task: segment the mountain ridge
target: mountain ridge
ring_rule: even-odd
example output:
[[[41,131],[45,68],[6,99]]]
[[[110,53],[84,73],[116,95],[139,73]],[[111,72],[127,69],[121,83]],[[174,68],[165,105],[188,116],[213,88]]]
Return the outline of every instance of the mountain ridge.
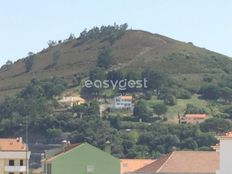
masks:
[[[31,56],[33,57],[33,62],[28,61],[29,56],[23,59],[20,59],[6,69],[0,70],[0,91],[5,91],[24,88],[33,78],[46,79],[54,76],[63,77],[71,84],[73,76],[83,75],[86,76],[88,72],[96,66],[97,58],[101,50],[106,47],[111,49],[113,55],[117,62],[112,68],[116,70],[120,69],[124,71],[128,71],[136,69],[138,71],[149,68],[156,69],[172,75],[177,81],[192,75],[199,84],[205,74],[215,74],[232,73],[232,62],[230,58],[215,52],[202,48],[193,45],[191,42],[187,43],[175,40],[168,37],[157,34],[153,34],[149,32],[140,30],[127,30],[123,35],[112,44],[107,39],[90,39],[84,40],[80,38],[74,38],[61,42],[56,45],[47,48]],[[31,64],[31,69],[27,72],[27,64]],[[189,82],[191,87],[191,81],[186,83],[187,85]]]

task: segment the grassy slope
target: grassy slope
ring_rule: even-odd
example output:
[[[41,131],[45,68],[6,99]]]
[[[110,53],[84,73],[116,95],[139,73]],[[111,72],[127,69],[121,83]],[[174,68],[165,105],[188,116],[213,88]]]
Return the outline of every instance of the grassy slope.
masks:
[[[47,49],[35,55],[35,60],[32,69],[29,73],[25,73],[25,66],[23,58],[15,63],[6,71],[0,71],[0,95],[5,94],[10,90],[12,92],[25,86],[32,78],[45,79],[54,76],[62,76],[69,82],[71,82],[74,74],[88,73],[87,72],[96,66],[96,60],[98,55],[102,48],[107,46],[112,48],[113,54],[118,63],[111,69],[121,69],[128,70],[135,69],[141,71],[147,68],[151,68],[163,71],[171,74],[173,78],[190,88],[199,87],[203,77],[207,73],[212,74],[216,78],[220,78],[220,74],[227,72],[232,70],[232,62],[228,57],[209,51],[205,49],[196,47],[189,43],[184,43],[162,36],[142,31],[127,31],[123,37],[112,45],[110,45],[108,41],[98,40],[88,40],[84,42],[80,40],[72,40]]]
[[[198,95],[193,95],[191,99],[177,99],[177,104],[173,106],[169,106],[168,108],[168,112],[166,114],[167,117],[170,122],[173,122],[178,123],[178,114],[183,115],[186,108],[187,104],[191,104],[201,108],[205,108],[209,116],[215,115],[215,114],[219,113],[218,108],[217,106],[214,106],[212,111],[212,109],[211,104],[213,104],[213,102],[200,99]],[[154,99],[148,100],[146,100],[146,101],[150,107],[154,106],[157,103],[162,103],[163,101],[164,100],[159,100],[152,98]]]

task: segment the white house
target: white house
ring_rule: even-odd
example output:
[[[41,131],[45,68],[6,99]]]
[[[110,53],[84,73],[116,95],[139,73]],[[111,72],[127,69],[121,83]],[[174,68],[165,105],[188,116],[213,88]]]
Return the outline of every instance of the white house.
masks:
[[[29,165],[30,151],[28,151],[27,145],[23,142],[22,138],[17,138],[13,139],[9,138],[0,138],[0,174],[25,174],[29,172]]]
[[[133,102],[132,104],[133,97],[131,96],[117,96],[119,97],[115,97],[114,99],[112,108],[115,109],[125,109],[132,110],[133,108]]]
[[[220,145],[218,149],[217,150],[219,151],[220,155],[220,159],[219,170],[216,171],[216,174],[231,174],[232,172],[231,159],[232,161],[232,132],[229,132],[223,136],[219,137],[220,143]]]

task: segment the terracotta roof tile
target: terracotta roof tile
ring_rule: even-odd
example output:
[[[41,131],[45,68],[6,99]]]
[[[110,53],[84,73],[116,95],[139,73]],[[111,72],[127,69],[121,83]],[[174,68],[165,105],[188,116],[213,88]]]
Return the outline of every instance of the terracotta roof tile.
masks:
[[[0,138],[0,151],[25,151],[26,147],[26,146],[22,141],[20,138],[14,138],[16,139],[10,138]]]
[[[156,161],[142,168],[137,170],[136,172],[144,172],[144,173],[148,172],[152,173],[157,172],[157,173],[168,172],[178,173],[179,172],[186,173],[184,172],[191,173],[214,173],[219,167],[219,153],[214,151],[175,151],[171,153],[162,157]]]
[[[120,159],[120,173],[123,174],[127,172],[133,172],[155,161],[156,160],[150,159]]]
[[[205,118],[208,116],[205,114],[187,114],[183,117],[190,118]]]

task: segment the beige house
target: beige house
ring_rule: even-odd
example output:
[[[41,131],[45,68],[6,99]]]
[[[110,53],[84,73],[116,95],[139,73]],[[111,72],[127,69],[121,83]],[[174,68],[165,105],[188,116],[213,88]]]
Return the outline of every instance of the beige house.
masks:
[[[30,151],[27,150],[27,145],[24,143],[23,142],[22,138],[17,138],[13,139],[7,138],[1,138],[0,141],[0,174],[26,174],[29,169],[29,165]]]
[[[71,107],[75,105],[78,105],[86,103],[85,99],[84,99],[79,96],[67,96],[65,97],[61,98],[63,99],[58,100],[58,103],[62,105],[68,106],[72,106]]]

